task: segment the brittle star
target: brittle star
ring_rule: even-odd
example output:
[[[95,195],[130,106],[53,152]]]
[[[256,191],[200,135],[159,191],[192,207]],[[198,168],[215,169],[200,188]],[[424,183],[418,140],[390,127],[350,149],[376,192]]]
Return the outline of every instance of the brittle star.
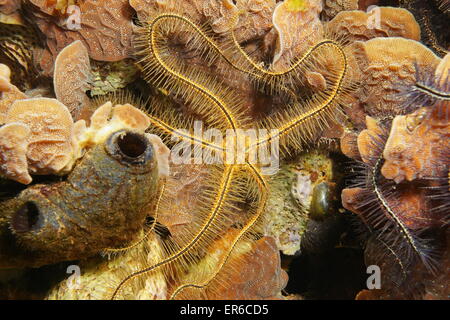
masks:
[[[276,117],[263,119],[257,127],[278,129],[275,133],[271,132],[245,148],[247,153],[256,148],[266,147],[272,142],[279,139],[284,155],[299,150],[304,143],[311,140],[318,129],[327,126],[340,106],[345,92],[344,86],[347,73],[347,59],[341,45],[337,42],[329,39],[323,40],[308,49],[303,55],[292,62],[290,67],[283,71],[271,71],[262,67],[251,59],[237,41],[233,31],[230,34],[228,46],[218,43],[207,27],[199,26],[188,17],[174,12],[156,14],[142,26],[137,46],[143,59],[139,63],[146,80],[153,85],[184,99],[193,111],[203,117],[209,127],[218,127],[223,130],[231,130],[238,136],[238,128],[248,129],[253,127],[244,120],[244,113],[234,94],[222,81],[188,64],[170,51],[170,40],[174,34],[188,34],[192,37],[188,42],[210,66],[220,58],[232,69],[239,71],[264,87],[270,87],[271,91],[292,96],[300,82],[304,80],[304,71],[317,62],[321,52],[331,49],[338,65],[337,70],[329,70],[328,86],[325,91],[314,94],[310,99],[300,102],[295,101]],[[191,265],[197,258],[192,253],[197,247],[207,246],[213,232],[221,227],[221,220],[228,213],[233,203],[250,201],[250,217],[236,235],[213,273],[199,283],[180,284],[171,295],[171,300],[186,288],[206,288],[215,278],[224,266],[237,243],[256,225],[264,211],[269,192],[269,188],[260,166],[246,159],[244,164],[225,163],[213,170],[210,189],[215,195],[204,201],[196,214],[202,216],[202,221],[192,233],[190,239],[178,245],[159,262],[129,275],[114,289],[113,300],[122,288],[133,279],[174,263]],[[172,112],[156,107],[148,115],[156,131],[163,135],[174,135],[203,149],[218,152],[226,153],[228,149],[222,144],[216,144],[194,134],[179,129],[181,122]],[[147,235],[154,231],[159,208],[157,204],[152,225],[144,238],[123,250],[128,249],[143,241]],[[246,182],[248,192],[243,194],[242,176]],[[171,198],[163,189],[161,196]]]

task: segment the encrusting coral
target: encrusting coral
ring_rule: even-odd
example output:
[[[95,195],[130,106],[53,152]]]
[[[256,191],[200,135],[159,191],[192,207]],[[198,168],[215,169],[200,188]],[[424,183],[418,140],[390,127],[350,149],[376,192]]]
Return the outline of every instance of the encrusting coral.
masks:
[[[27,98],[28,97],[15,86],[10,82],[11,72],[10,68],[6,65],[0,63],[0,120],[0,124],[4,124],[7,111],[11,105],[14,101]]]
[[[446,168],[440,165],[436,158],[440,151],[449,149],[450,128],[448,123],[443,124],[441,120],[433,117],[426,119],[426,109],[420,109],[413,113],[403,116],[398,116],[393,120],[391,132],[384,151],[384,157],[386,160],[381,172],[386,178],[391,179],[399,183],[405,180],[410,181],[427,177],[435,177],[442,176]]]
[[[356,56],[357,66],[361,73],[361,79],[362,85],[360,89],[354,93],[367,114],[375,117],[379,116],[383,117],[407,113],[412,110],[405,109],[404,98],[399,95],[400,91],[399,83],[406,85],[414,83],[416,74],[416,68],[420,68],[425,73],[432,73],[441,60],[429,49],[419,42],[413,40],[396,37],[391,38],[376,38],[363,42],[356,42],[353,46],[352,50]]]
[[[360,156],[369,168],[361,186],[344,190],[342,196],[344,207],[360,215],[373,231],[374,235],[367,245],[366,254],[368,263],[378,263],[382,258],[384,270],[389,270],[389,277],[384,279],[388,286],[378,293],[361,292],[357,299],[376,298],[405,298],[424,296],[429,285],[434,285],[438,273],[435,269],[445,270],[445,261],[440,255],[443,251],[442,244],[438,245],[440,238],[445,231],[448,219],[448,212],[445,204],[448,192],[448,176],[449,124],[448,83],[449,57],[444,57],[435,68],[436,71],[427,72],[424,79],[423,68],[416,65],[416,73],[411,83],[402,84],[398,89],[407,106],[414,111],[405,115],[395,116],[387,129],[371,117],[366,119],[367,129],[358,134],[357,143]],[[415,254],[405,254],[402,241],[397,242],[389,227],[383,227],[388,218],[401,227]],[[355,159],[353,148],[344,144],[352,144],[353,138],[341,140],[343,151]],[[413,286],[416,277],[427,279],[421,287]],[[413,260],[416,253],[420,257],[419,264]],[[400,279],[395,277],[395,273],[404,275]],[[391,121],[385,118],[379,121]],[[392,283],[397,283],[398,289]],[[379,214],[384,211],[384,216]]]
[[[66,47],[59,53],[55,61],[54,73],[53,77],[54,89],[56,97],[62,103],[67,106],[72,115],[75,120],[78,120],[82,111],[89,103],[89,99],[85,92],[90,89],[89,83],[91,80],[90,74],[91,70],[88,52],[86,48],[80,40],[77,40]]]
[[[0,127],[0,149],[1,153],[0,162],[0,174],[10,179],[26,184],[30,183],[32,179],[28,172],[27,158],[26,156],[28,144],[28,137],[30,134],[30,130],[26,125],[19,123],[14,123],[10,124],[7,124]]]
[[[231,1],[227,0],[215,1],[189,0],[180,2],[174,1],[130,0],[130,4],[137,12],[139,19],[143,21],[152,16],[155,12],[165,10],[169,12],[174,10],[188,14],[190,18],[196,21],[208,21],[212,29],[215,33],[220,34],[231,31],[234,27],[239,43],[251,41],[264,36],[272,27],[272,16],[276,1],[274,0],[243,0]],[[241,14],[239,20],[235,22],[238,11]]]
[[[417,185],[411,184],[395,186],[395,182],[384,178],[381,174],[381,167],[383,163],[383,151],[385,144],[387,132],[386,127],[368,116],[366,120],[367,128],[360,133],[357,140],[358,147],[363,163],[363,167],[352,187],[342,190],[342,201],[345,208],[359,215],[370,231],[371,236],[368,240],[365,251],[367,264],[381,265],[386,272],[383,277],[384,289],[395,292],[399,290],[411,295],[418,293],[409,287],[411,276],[417,268],[424,269],[423,273],[436,272],[437,264],[437,248],[423,231],[439,224],[440,218],[430,210],[425,189],[418,189]],[[434,240],[438,239],[438,233],[436,233]]]
[[[322,10],[322,0],[307,1],[289,0],[278,4],[273,13],[273,20],[274,28],[278,35],[274,57],[272,62],[274,69],[282,70],[288,66],[293,57],[303,54],[305,50],[323,38],[323,25],[319,18],[319,14]],[[291,21],[299,21],[294,24]]]
[[[70,164],[75,146],[73,126],[73,120],[67,108],[58,100],[46,98],[21,99],[13,103],[8,110],[5,121],[6,124],[16,123],[20,123],[26,126],[30,129],[30,134],[27,139],[28,144],[27,151],[28,168],[31,173],[36,174],[54,174],[63,170],[67,167],[71,168]]]
[[[412,87],[414,91],[423,90],[414,93],[420,95],[435,95],[436,97],[425,99],[413,96],[413,102],[424,102],[425,106],[408,115],[395,117],[392,123],[392,129],[384,151],[384,157],[386,161],[381,171],[386,178],[394,180],[398,183],[405,180],[409,181],[429,177],[441,177],[446,175],[448,168],[440,163],[443,159],[442,150],[450,150],[450,135],[449,118],[450,98],[448,84],[450,65],[450,55],[446,55],[436,68],[436,71],[431,73],[432,83],[436,87],[427,87],[425,83],[416,82]],[[423,71],[418,69],[418,74]]]
[[[91,125],[87,128],[84,120],[74,122],[68,108],[58,100],[49,98],[28,98],[15,87],[9,83],[10,69],[1,64],[1,71],[0,82],[3,90],[2,95],[1,106],[5,110],[0,119],[5,126],[1,127],[4,134],[2,138],[2,146],[5,150],[2,154],[2,174],[9,178],[27,184],[31,182],[30,173],[34,175],[67,174],[71,170],[78,159],[83,156],[85,148],[104,141],[105,137],[113,130],[129,129],[140,132],[144,132],[150,124],[148,117],[141,111],[128,104],[113,106],[109,102],[97,110],[91,118]],[[167,157],[167,152],[159,152],[157,156]],[[18,138],[11,137],[15,129],[18,133]],[[8,156],[6,150],[12,151],[15,157]],[[167,172],[167,165],[160,170]],[[167,163],[167,159],[159,163]]]
[[[358,0],[324,0],[323,3],[324,8],[323,13],[324,18],[328,20],[332,19],[333,18],[340,12],[345,11],[354,10],[358,9]]]
[[[345,37],[346,40],[359,41],[366,41],[373,38],[380,37],[400,37],[420,41],[420,27],[411,13],[407,10],[399,8],[387,7],[378,7],[372,11],[366,12],[357,10],[351,11],[343,11],[339,13],[330,21],[326,25],[329,31],[341,36]]]
[[[71,26],[67,24],[70,14],[61,15],[56,9],[57,3],[51,3],[46,0],[27,0],[23,5],[25,11],[29,13],[29,19],[34,22],[44,36],[46,46],[40,55],[40,65],[46,74],[50,74],[53,70],[54,61],[61,50],[74,41],[79,40],[83,42],[87,49],[91,59],[102,61],[117,61],[128,57],[131,53],[132,25],[131,19],[132,13],[128,4],[128,0],[109,0],[100,2],[96,1],[81,1],[77,3],[79,10],[71,14],[79,14],[78,18],[79,25]]]
[[[285,271],[281,269],[280,258],[278,252],[278,247],[272,237],[264,237],[256,241],[240,242],[230,258],[228,263],[233,267],[223,268],[213,281],[203,288],[198,288],[186,286],[179,298],[187,299],[230,300],[249,300],[282,299],[281,290],[286,286],[287,280],[287,275]],[[212,245],[209,252],[206,256],[205,260],[200,262],[184,279],[184,283],[198,283],[201,275],[211,269],[217,268],[216,263],[221,260],[218,256],[225,254],[227,246],[226,241],[233,241],[232,234],[237,232],[230,229],[229,233]],[[254,283],[260,283],[255,286]]]

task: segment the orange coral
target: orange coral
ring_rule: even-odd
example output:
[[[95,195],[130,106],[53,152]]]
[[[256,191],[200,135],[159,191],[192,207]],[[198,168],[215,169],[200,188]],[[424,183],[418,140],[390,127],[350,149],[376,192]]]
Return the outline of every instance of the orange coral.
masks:
[[[85,133],[85,143],[97,143],[105,138],[111,131],[115,131],[126,128],[129,129],[143,132],[149,127],[150,121],[147,115],[138,109],[129,104],[113,106],[111,102],[108,101],[96,110],[91,117],[90,122],[90,126]]]
[[[357,11],[347,11],[341,12],[334,17],[331,21],[327,23],[327,28],[334,34],[345,37],[345,39],[356,41],[364,41],[378,37],[401,37],[416,40],[420,40],[420,27],[411,13],[405,9],[389,7],[379,7],[369,12]]]
[[[326,20],[327,19],[331,19],[335,17],[339,12],[343,11],[354,10],[358,9],[358,0],[324,0],[324,5],[323,3],[324,9],[323,14]]]
[[[273,61],[274,69],[284,68],[288,66],[292,58],[300,55],[310,46],[318,42],[323,36],[323,27],[319,17],[322,7],[322,0],[304,0],[300,1],[294,0],[287,0],[278,4],[273,13],[273,21],[274,27],[278,34],[277,46]]]
[[[357,299],[411,298],[421,290],[415,286],[417,279],[434,276],[431,271],[437,270],[439,257],[435,242],[440,241],[441,232],[436,229],[426,235],[422,231],[443,225],[442,212],[431,209],[427,189],[414,182],[407,182],[398,184],[384,177],[381,172],[382,165],[388,163],[383,154],[389,147],[386,141],[388,130],[380,121],[367,117],[366,122],[367,128],[360,133],[357,139],[358,149],[361,157],[365,164],[361,179],[353,188],[347,188],[342,191],[342,203],[345,208],[357,214],[366,223],[370,231],[369,238],[365,247],[365,259],[367,265],[377,264],[382,271],[383,290],[372,291],[363,291],[358,294]],[[389,140],[395,131],[394,127],[390,133]],[[406,116],[396,116],[397,119]],[[421,145],[420,141],[415,144]]]
[[[396,211],[399,216],[407,226],[415,229],[429,225],[432,216],[428,210],[427,204],[425,200],[425,190],[418,190],[416,185],[406,185],[399,187],[396,191],[396,197],[395,201]],[[366,123],[367,129],[363,130],[358,136],[357,141],[358,151],[363,162],[367,164],[373,163],[376,158],[381,157],[384,145],[374,147],[374,142],[381,143],[379,140],[385,133],[378,121],[370,117],[366,117]],[[365,209],[362,204],[367,202],[367,188],[374,187],[369,184],[368,186],[345,189],[342,192],[342,203],[345,208],[357,214],[363,214]]]
[[[192,288],[186,288],[178,298],[218,300],[250,300],[273,299],[282,299],[281,291],[287,283],[288,277],[285,271],[281,269],[280,254],[274,239],[270,237],[264,237],[256,241],[243,241],[236,246],[227,261],[227,267],[224,267],[210,283],[207,287],[201,290]],[[236,236],[238,230],[231,229],[222,237],[214,242],[208,252],[203,263],[201,262],[198,268],[204,268],[200,270],[195,269],[191,272],[204,273],[207,268],[213,270],[218,262],[222,261],[227,251],[222,248],[228,248],[229,244]],[[189,283],[196,283],[188,275],[188,280],[183,281]]]
[[[64,174],[71,170],[76,160],[82,156],[85,148],[103,141],[113,132],[125,129],[144,132],[150,124],[149,118],[141,111],[129,104],[112,106],[111,102],[107,102],[96,110],[91,118],[91,125],[87,129],[85,120],[79,120],[75,124],[67,107],[56,99],[44,98],[16,100],[8,109],[4,121],[6,125],[2,127],[4,135],[0,145],[5,151],[2,160],[2,174],[9,178],[24,183],[31,183],[31,178],[28,173],[39,175],[46,174]],[[167,176],[169,172],[169,167],[168,163],[169,151],[158,136],[146,135],[158,151],[156,155],[161,176]]]
[[[234,3],[230,0],[210,1],[212,0],[194,0],[176,1],[172,0],[166,1],[140,0],[130,0],[130,4],[137,12],[140,19],[144,21],[156,11],[173,11],[174,7],[176,12],[183,12],[189,15],[189,17],[195,21],[200,22],[208,21],[214,32],[220,34],[234,29],[239,42],[249,41],[263,36],[272,28],[272,13],[275,6],[275,0],[238,0]],[[239,13],[240,18],[236,23],[235,19]]]
[[[405,114],[404,103],[405,97],[399,96],[400,90],[399,84],[410,85],[415,83],[416,67],[421,69],[425,73],[434,71],[440,60],[432,51],[419,42],[413,40],[396,37],[391,38],[376,38],[363,42],[357,42],[352,45],[353,51],[356,58],[357,64],[354,68],[359,68],[361,76],[361,88],[354,92],[354,96],[358,99],[368,114],[377,117],[383,117],[387,115]]]
[[[167,210],[162,210],[158,217],[158,221],[167,227],[174,239],[184,236],[183,235],[184,226],[191,223],[195,220],[194,212],[190,208],[198,206],[199,202],[198,195],[201,191],[208,173],[208,168],[203,165],[191,165],[191,166],[172,164],[171,165],[171,176],[169,177],[165,187],[173,196],[171,203],[163,207]]]
[[[383,166],[382,173],[386,178],[391,179],[399,183],[405,180],[411,181],[415,179],[426,177],[435,177],[445,175],[446,168],[439,163],[439,153],[443,150],[450,150],[450,124],[434,117],[427,117],[428,109],[423,107],[412,114],[404,116],[397,116],[393,121],[391,132],[384,151],[385,164]]]
[[[381,171],[386,178],[391,179],[399,183],[405,180],[410,181],[426,177],[441,177],[447,175],[447,168],[440,163],[443,150],[450,150],[450,126],[448,122],[448,115],[450,112],[450,104],[446,101],[436,101],[433,106],[427,106],[405,116],[398,116],[393,120],[391,132],[384,151],[384,157],[386,160]],[[450,55],[446,55],[436,68],[436,72],[432,74],[432,81],[444,89],[447,87],[450,67]]]
[[[113,110],[113,115],[111,121],[120,121],[128,126],[126,127],[132,128],[139,131],[144,131],[151,125],[150,120],[148,116],[138,109],[129,104],[123,105],[116,105]]]
[[[8,66],[4,65],[5,64],[0,64],[0,124],[5,123],[6,114],[9,108],[14,101],[27,98],[25,94],[23,93],[16,87],[10,83],[11,72]]]
[[[89,89],[90,71],[89,57],[87,49],[79,39],[66,47],[58,54],[55,63],[53,80],[55,93],[58,100],[68,107],[68,108],[75,120],[79,119],[80,113],[85,106],[89,104],[89,99],[85,93]]]
[[[32,179],[28,172],[26,152],[27,152],[28,142],[28,137],[30,134],[30,129],[25,125],[18,123],[12,123],[0,127],[0,174],[8,178],[24,184],[29,184],[32,180]]]
[[[90,121],[90,127],[95,130],[99,130],[103,127],[106,126],[109,119],[112,111],[112,107],[113,107],[111,102],[106,102],[106,103],[96,109],[92,115]]]
[[[369,163],[370,159],[377,156],[377,150],[373,148],[372,144],[370,142],[374,136],[381,136],[383,133],[383,131],[376,120],[370,117],[366,117],[366,125],[367,129],[363,130],[358,136],[357,140],[357,144],[360,155],[362,159],[365,163]]]
[[[233,28],[232,22],[232,18],[236,15],[238,10],[232,1],[228,0],[221,1],[204,1],[196,2],[197,7],[199,11],[207,20],[211,22],[212,30],[216,33],[223,33],[228,31]]]
[[[405,225],[414,230],[419,230],[422,228],[432,225],[433,215],[430,214],[426,202],[426,194],[425,190],[418,190],[416,186],[412,185],[405,185],[397,190],[395,202],[396,206],[395,208],[398,213],[398,217],[402,220]],[[354,213],[363,216],[365,213],[361,207],[361,204],[368,201],[366,189],[357,187],[355,188],[344,189],[342,192],[342,202],[344,207]]]
[[[84,149],[103,141],[113,132],[126,129],[143,133],[150,125],[150,120],[143,112],[129,104],[113,106],[111,102],[109,101],[96,109],[90,119],[90,126],[86,128],[86,122],[82,120],[77,121],[74,126],[74,132],[76,143],[76,148],[74,152],[76,158],[81,157]],[[151,143],[155,151],[153,156],[157,159],[158,171],[160,177],[165,177],[169,176],[169,159],[170,151],[158,136],[151,134],[145,134]]]
[[[230,264],[236,263],[236,267],[232,269],[224,269],[218,276],[216,280],[216,284],[206,289],[206,295],[208,299],[214,300],[218,299],[235,300],[248,300],[277,299],[281,299],[281,291],[286,285],[288,278],[286,272],[281,269],[280,254],[274,239],[270,237],[265,237],[251,244],[251,251],[243,256],[236,255],[231,257]],[[221,282],[230,284],[226,286],[217,285]]]
[[[238,42],[243,42],[262,37],[272,28],[272,14],[276,4],[276,0],[239,0],[235,3],[237,8],[242,14],[239,21],[234,30],[237,36]]]
[[[31,133],[28,139],[27,157],[29,172],[36,174],[52,174],[57,173],[64,169],[72,159],[72,152],[74,147],[73,132],[73,120],[67,108],[61,103],[54,99],[44,98],[33,98],[35,99],[18,100],[9,108],[6,119],[6,123],[22,123],[30,128]]]

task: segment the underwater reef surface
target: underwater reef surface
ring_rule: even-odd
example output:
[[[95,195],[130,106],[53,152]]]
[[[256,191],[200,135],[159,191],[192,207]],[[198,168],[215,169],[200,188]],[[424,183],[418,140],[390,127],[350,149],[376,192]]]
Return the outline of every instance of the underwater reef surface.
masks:
[[[0,0],[0,299],[164,299],[232,300],[371,299],[449,299],[449,254],[450,64],[448,27],[450,16],[449,0],[418,1],[412,0],[181,0]]]

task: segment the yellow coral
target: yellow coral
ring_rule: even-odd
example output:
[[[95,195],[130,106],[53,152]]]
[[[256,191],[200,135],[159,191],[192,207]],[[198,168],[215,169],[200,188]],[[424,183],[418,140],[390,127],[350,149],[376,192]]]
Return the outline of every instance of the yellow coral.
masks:
[[[292,12],[305,11],[309,8],[309,1],[307,0],[286,0],[286,8],[290,11]]]

